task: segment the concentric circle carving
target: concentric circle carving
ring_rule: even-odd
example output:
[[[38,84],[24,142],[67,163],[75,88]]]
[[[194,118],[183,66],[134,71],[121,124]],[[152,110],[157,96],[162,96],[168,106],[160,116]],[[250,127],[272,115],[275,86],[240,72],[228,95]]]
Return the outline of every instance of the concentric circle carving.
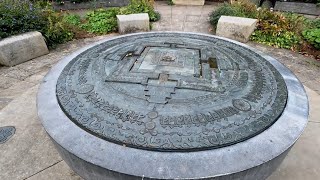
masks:
[[[64,113],[76,124],[97,137],[116,143],[136,148],[159,151],[195,151],[223,147],[246,140],[262,132],[273,124],[281,115],[286,105],[287,97],[287,90],[285,82],[279,72],[263,57],[246,48],[228,41],[206,36],[190,34],[168,33],[153,33],[127,36],[110,40],[90,48],[71,60],[61,73],[56,86],[56,93],[59,104]]]

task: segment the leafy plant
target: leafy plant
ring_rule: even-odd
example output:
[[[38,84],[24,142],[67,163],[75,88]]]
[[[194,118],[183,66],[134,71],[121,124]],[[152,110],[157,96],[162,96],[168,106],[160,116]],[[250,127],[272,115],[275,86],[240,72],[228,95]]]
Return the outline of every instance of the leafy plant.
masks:
[[[309,29],[302,32],[303,37],[311,44],[317,49],[320,49],[320,28],[316,28],[318,29]]]
[[[250,39],[260,43],[280,48],[284,48],[289,49],[293,48],[299,43],[300,39],[299,37],[295,35],[295,33],[287,31],[283,33],[277,34],[274,36],[268,35],[270,34],[265,34],[264,32],[260,30],[256,30],[252,35]]]
[[[73,33],[68,29],[66,24],[62,22],[62,16],[58,13],[54,12],[47,3],[36,1],[32,2],[27,0],[0,0],[0,38],[4,38],[9,36],[23,33],[33,31],[38,31],[42,33],[46,40],[47,45],[51,48],[55,46],[56,44],[65,42],[72,39]]]
[[[38,30],[42,29],[46,24],[46,19],[42,14],[41,7],[35,5],[28,1],[16,0],[3,0],[1,1],[0,2],[0,39],[3,38],[13,35],[31,31]]]
[[[246,1],[238,1],[232,4],[226,3],[225,3],[221,6],[215,11],[212,12],[210,16],[210,22],[215,28],[218,22],[218,21],[222,15],[227,16],[247,17],[250,18],[256,18],[256,17],[258,13],[257,9],[255,5]]]
[[[144,13],[148,13],[151,22],[152,21],[158,21],[160,18],[160,14],[154,10],[154,9],[151,2],[147,0],[130,0],[130,4],[128,6],[120,8],[120,10],[119,14],[125,15],[127,14]]]
[[[283,13],[284,17],[286,18],[287,24],[287,29],[296,33],[296,34],[300,34],[307,26],[307,23],[308,19],[302,15],[297,14],[293,13]]]
[[[253,4],[247,1],[243,0],[244,1],[238,1],[232,4],[225,4],[212,13],[210,17],[210,22],[215,28],[219,19],[222,15],[243,17],[252,18],[258,19],[257,27],[253,34],[251,35],[250,39],[254,41],[272,46],[283,48],[292,49],[298,47],[301,40],[301,33],[306,27],[306,22],[308,21],[305,17],[295,14],[289,13],[285,13],[271,12],[267,9],[257,10],[257,7]]]
[[[63,16],[59,13],[57,13],[50,9],[48,9],[43,12],[44,17],[46,17],[46,21],[47,23],[43,28],[41,31],[43,35],[46,39],[48,46],[52,48],[59,44],[69,41],[73,38],[74,34],[73,33],[69,28],[67,24],[63,21]]]
[[[65,15],[63,18],[63,21],[70,24],[77,26],[81,24],[81,17],[79,15],[73,14],[67,14],[69,15]]]
[[[148,13],[151,21],[155,21],[159,19],[160,19],[160,14],[154,11],[152,4],[153,1],[147,0],[131,0],[129,5],[121,8],[115,8],[101,9],[93,11],[87,13],[83,24],[81,24],[81,20],[79,16],[71,16],[69,15],[65,17],[65,21],[70,23],[71,24],[76,25],[87,31],[91,33],[99,34],[103,34],[115,31],[117,30],[117,22],[116,15],[120,14],[124,15],[128,14],[141,13]]]
[[[311,19],[313,20],[309,19],[306,19],[305,21],[306,29],[309,29],[320,28],[320,19]]]
[[[31,3],[36,5],[37,6],[41,7],[43,9],[47,9],[52,7],[51,2],[52,1],[46,0],[29,0]]]
[[[86,23],[80,25],[80,27],[92,33],[102,34],[115,31],[117,28],[117,21],[116,16],[119,11],[119,8],[110,8],[108,9],[101,9],[87,13],[86,16],[85,21],[86,19]]]
[[[173,4],[174,6],[174,2],[171,0],[167,0],[167,4],[172,6]]]
[[[215,27],[216,27],[221,16],[230,16],[245,17],[245,14],[239,10],[239,9],[229,5],[230,4],[224,3],[223,5],[216,10],[211,13],[210,18],[210,23]]]
[[[300,16],[290,14],[284,15],[286,14],[271,12],[266,9],[259,11],[258,16],[259,20],[256,31],[252,34],[251,39],[261,43],[276,47],[289,49],[293,49],[297,47],[300,41],[300,34],[299,34],[304,27],[304,19]]]

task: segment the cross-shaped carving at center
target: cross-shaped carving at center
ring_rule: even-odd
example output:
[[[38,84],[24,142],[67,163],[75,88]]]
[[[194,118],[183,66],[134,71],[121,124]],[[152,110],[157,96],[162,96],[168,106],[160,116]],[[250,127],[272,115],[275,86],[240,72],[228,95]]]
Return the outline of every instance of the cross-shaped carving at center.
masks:
[[[159,103],[164,104],[168,102],[168,99],[171,99],[171,94],[174,94],[175,92],[175,88],[177,85],[177,81],[169,81],[168,79],[169,75],[165,74],[160,74],[159,77],[159,79],[148,79],[148,84],[145,89],[145,96],[147,97],[147,101],[153,103]]]

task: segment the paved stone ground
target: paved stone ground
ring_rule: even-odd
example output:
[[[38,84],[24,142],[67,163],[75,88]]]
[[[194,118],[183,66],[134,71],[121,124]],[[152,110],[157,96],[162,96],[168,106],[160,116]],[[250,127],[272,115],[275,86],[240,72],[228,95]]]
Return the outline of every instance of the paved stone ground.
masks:
[[[298,13],[303,14],[313,15],[316,16],[320,16],[320,9],[316,4],[310,3],[292,2],[282,2],[278,1],[275,6],[275,10],[290,12]]]
[[[0,180],[7,180],[24,179],[33,180],[76,180],[81,178],[72,171],[60,157],[47,136],[37,116],[36,105],[36,96],[39,84],[44,76],[52,66],[65,56],[70,54],[76,50],[98,40],[116,35],[115,33],[110,35],[97,37],[73,41],[60,46],[49,54],[11,68],[7,67],[0,67],[0,126],[15,126],[17,130],[15,135],[5,144],[0,144]],[[316,66],[313,60],[293,52],[286,50],[269,47],[249,42],[248,44],[258,49],[275,57],[293,71],[304,84],[310,101],[310,119],[304,133],[294,146],[282,164],[277,171],[273,173],[269,180],[310,180],[320,179],[320,88],[320,66]],[[202,7],[172,6],[168,6],[162,2],[156,3],[156,9],[160,11],[163,16],[161,21],[154,24],[154,31],[159,30],[194,31],[197,32],[210,33],[210,27],[206,20],[208,13],[212,10],[216,8],[216,4],[207,5]],[[165,17],[171,17],[166,20]],[[182,29],[175,29],[178,27]]]
[[[204,6],[176,6],[178,5],[171,6],[167,5],[167,1],[158,1],[155,5],[155,9],[160,12],[161,16],[160,22],[154,23],[152,27],[153,31],[180,31],[191,32],[210,33],[211,27],[208,21],[209,15],[213,10],[217,8],[218,3],[213,2],[209,2]]]

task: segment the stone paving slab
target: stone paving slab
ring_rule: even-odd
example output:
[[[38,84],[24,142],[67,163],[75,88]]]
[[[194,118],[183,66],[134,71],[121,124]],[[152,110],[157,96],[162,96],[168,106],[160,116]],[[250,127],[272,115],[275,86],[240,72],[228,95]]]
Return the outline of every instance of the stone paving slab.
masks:
[[[43,77],[47,74],[48,70],[44,70],[38,73],[28,77],[28,78],[25,79],[25,82],[34,83],[34,84],[38,84],[42,81]]]
[[[64,161],[59,161],[59,162],[48,168],[34,175],[27,179],[28,180],[68,180],[82,180],[82,178],[72,171]]]
[[[47,55],[39,57],[21,64],[11,67],[0,66],[0,110],[6,106],[14,97],[19,96],[27,89],[39,83],[48,70],[63,57],[69,54],[83,46],[107,37],[111,37],[117,34],[108,34],[110,35],[96,37],[87,39],[78,40],[61,45],[57,49],[53,50]]]
[[[26,78],[32,75],[37,72],[30,71],[20,67],[23,66],[22,64],[21,66],[17,66],[9,68],[1,72],[1,76],[17,79],[22,81]]]
[[[17,83],[16,83],[12,86],[6,89],[1,90],[0,93],[0,98],[13,98],[18,97],[28,89],[36,85],[33,83],[32,83],[25,81],[21,81]]]
[[[54,148],[37,117],[36,100],[36,94],[38,89],[37,85],[27,89],[22,94],[1,110],[0,117],[0,122],[1,126],[15,126],[16,132],[14,136],[5,143],[0,145],[0,150],[1,154],[0,161],[0,179],[6,180],[13,179],[24,179],[53,164],[62,159],[60,157]]]
[[[320,63],[315,61],[315,60],[292,51],[285,49],[272,48],[272,47],[260,44],[253,42],[248,42],[247,44],[257,49],[266,53],[275,58],[290,69],[298,78],[302,83],[319,94],[320,94]]]
[[[314,91],[307,87],[305,87],[306,91],[308,95],[309,102],[311,107],[310,108],[309,122],[318,123],[320,123],[320,95],[318,94]],[[318,152],[320,152],[319,150]]]
[[[311,100],[310,105],[310,120],[304,132],[300,138],[293,147],[278,169],[267,179],[270,180],[314,180],[319,179],[320,175],[320,135],[320,122],[319,124],[320,111],[316,111],[317,108],[319,108],[319,104],[314,104]],[[310,99],[315,98],[320,99],[320,96],[315,93],[311,90],[307,88],[307,91]]]
[[[310,3],[292,2],[283,2],[277,1],[275,6],[275,10],[289,12],[304,14],[314,15],[316,16],[320,16],[320,6],[319,8],[316,4]]]
[[[11,98],[0,98],[0,111],[2,109],[10,103],[13,99]]]
[[[174,31],[195,32],[199,32],[203,33],[210,34],[212,29],[210,25],[208,16],[213,10],[217,8],[218,3],[208,3],[203,6],[195,6],[177,5],[169,6],[166,1],[157,1],[155,4],[155,10],[161,12],[161,21],[153,23],[152,28],[153,31]]]
[[[21,81],[19,80],[14,78],[3,76],[5,75],[0,75],[0,89],[6,89],[10,87],[19,82]]]
[[[36,73],[22,74],[24,78],[18,78],[20,77],[18,73],[11,80],[16,83],[7,83],[3,89],[0,89],[0,126],[16,126],[16,134],[4,144],[0,144],[0,150],[1,154],[0,159],[0,179],[27,179],[34,176],[48,168],[53,167],[57,163],[62,161],[60,157],[43,128],[37,116],[36,103],[36,97],[38,86],[42,79],[51,67],[62,58],[67,55],[84,46],[113,35],[103,36],[88,39],[80,40],[62,45],[57,49],[53,51],[49,54],[33,60],[37,69],[43,70]],[[27,62],[11,68],[0,67],[0,77],[7,77],[3,74],[12,74],[10,71],[14,72],[21,69],[31,67],[30,62]]]

